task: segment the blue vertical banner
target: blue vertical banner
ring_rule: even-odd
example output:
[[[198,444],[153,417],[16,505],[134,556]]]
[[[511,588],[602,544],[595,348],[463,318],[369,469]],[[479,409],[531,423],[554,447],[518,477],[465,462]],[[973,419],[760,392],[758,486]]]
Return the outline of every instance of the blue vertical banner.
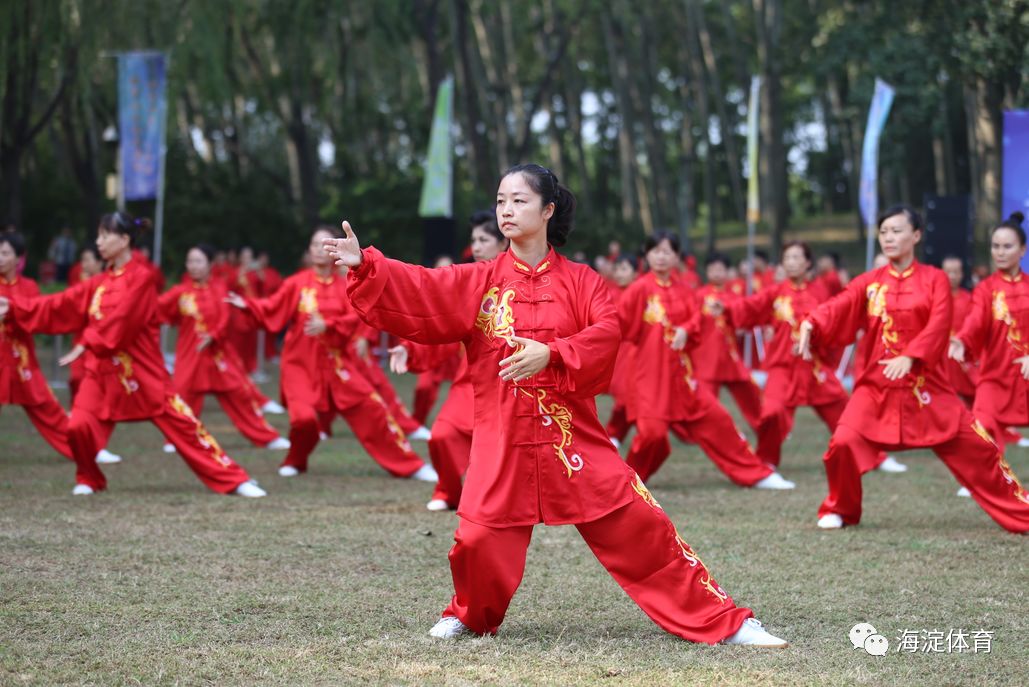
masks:
[[[160,196],[162,146],[167,105],[166,96],[166,58],[162,52],[127,52],[119,55],[118,98],[122,164],[122,180],[125,200],[146,200]]]
[[[875,90],[869,111],[863,143],[860,194],[860,209],[866,226],[874,226],[877,220],[878,210],[877,171],[879,141],[894,98],[895,90],[888,84],[877,77],[875,84]]]
[[[453,162],[451,133],[453,114],[454,81],[452,76],[448,76],[440,84],[438,91],[430,134],[429,146],[419,208],[419,217],[436,217],[451,218],[453,214]]]
[[[1029,217],[1029,110],[1013,110],[1003,112],[1002,167],[1002,204],[1000,220],[1006,219],[1012,212],[1019,211]],[[1022,269],[1029,272],[1029,253],[1022,261]]]

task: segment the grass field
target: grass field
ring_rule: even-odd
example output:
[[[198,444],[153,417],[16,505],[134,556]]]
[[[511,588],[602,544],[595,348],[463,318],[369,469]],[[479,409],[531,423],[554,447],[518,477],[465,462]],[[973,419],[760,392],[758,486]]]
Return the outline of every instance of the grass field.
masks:
[[[110,445],[126,462],[107,469],[111,488],[97,497],[72,497],[73,468],[41,441],[19,408],[3,408],[0,427],[0,684],[193,685],[313,684],[782,685],[1010,685],[1023,682],[1029,662],[1026,539],[1003,532],[971,500],[955,498],[956,483],[931,453],[904,454],[908,474],[866,476],[865,522],[857,528],[825,533],[814,528],[815,510],[826,488],[820,460],[828,434],[805,409],[785,453],[783,473],[799,484],[792,494],[735,489],[696,449],[680,446],[651,484],[653,492],[724,588],[793,646],[783,651],[691,645],[665,634],[647,619],[600,567],[573,528],[537,528],[522,585],[499,636],[439,643],[426,635],[451,593],[447,558],[456,516],[425,511],[430,485],[389,478],[366,457],[340,420],[336,437],[318,448],[307,476],[284,481],[275,470],[281,455],[248,447],[210,398],[205,416],[213,433],[271,494],[257,501],[208,493],[177,458],[160,453],[161,437],[150,424],[120,425]],[[902,630],[992,630],[991,653],[897,653]],[[847,631],[858,622],[871,622],[890,642],[890,654],[878,658],[851,647]],[[1008,455],[1016,472],[1029,477],[1029,451],[1013,448]],[[409,399],[411,379],[398,383]]]

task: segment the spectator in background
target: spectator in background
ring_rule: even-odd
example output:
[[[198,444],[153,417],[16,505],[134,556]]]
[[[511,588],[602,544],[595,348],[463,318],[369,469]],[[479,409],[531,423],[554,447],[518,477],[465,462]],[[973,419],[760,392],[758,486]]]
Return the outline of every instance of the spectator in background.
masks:
[[[70,227],[64,226],[52,241],[48,251],[48,257],[56,266],[56,277],[59,282],[67,283],[69,271],[72,265],[76,263],[77,253],[77,245],[72,235]]]
[[[20,276],[24,273],[27,258],[25,253],[17,257],[16,274]],[[18,232],[17,225],[12,221],[8,221],[5,225],[3,232],[5,234],[13,234]]]

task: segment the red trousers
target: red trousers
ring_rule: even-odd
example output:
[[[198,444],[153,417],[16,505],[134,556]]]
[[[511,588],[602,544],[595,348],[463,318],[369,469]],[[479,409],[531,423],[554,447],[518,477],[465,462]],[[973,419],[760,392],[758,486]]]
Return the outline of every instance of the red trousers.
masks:
[[[968,488],[974,500],[1004,529],[1018,533],[1029,531],[1029,496],[982,425],[967,411],[962,411],[959,421],[959,431],[955,437],[931,448],[953,474],[960,485]],[[818,510],[819,517],[832,513],[840,515],[845,524],[859,524],[862,508],[861,461],[868,460],[867,455],[883,450],[905,450],[908,446],[887,447],[868,440],[848,426],[839,425],[834,433],[823,459],[828,480],[829,494]]]
[[[724,386],[729,390],[746,422],[755,432],[759,431],[760,421],[762,410],[762,398],[760,388],[751,380],[732,382],[715,382],[703,380],[699,380],[699,387],[707,392],[717,400],[719,396],[719,389]]]
[[[406,436],[417,430],[422,424],[411,416],[397,395],[389,379],[381,367],[372,358],[372,362],[364,361],[364,366],[359,369],[371,385],[380,395],[385,402],[389,412],[403,431]]]
[[[220,392],[211,392],[217,399],[223,410],[242,435],[255,445],[262,447],[278,438],[279,434],[264,418],[257,401],[245,386],[230,391]],[[205,392],[179,393],[191,408],[198,419],[202,414]]]
[[[373,394],[345,409],[335,408],[330,395],[330,413],[320,413],[311,405],[291,400],[288,404],[291,446],[283,462],[282,466],[291,466],[302,472],[307,470],[309,457],[319,441],[319,429],[325,425],[331,426],[332,413],[337,413],[343,417],[358,440],[375,462],[392,475],[402,477],[410,476],[424,464],[420,457],[412,450],[397,422],[377,394]]]
[[[707,397],[701,414],[688,421],[679,421],[675,423],[677,434],[684,435],[699,446],[718,468],[735,483],[742,486],[751,486],[773,472],[771,468],[756,457],[747,442],[740,434],[727,411],[712,398]],[[636,422],[637,431],[626,459],[628,465],[634,469],[643,481],[647,481],[661,466],[671,453],[671,446],[667,435],[674,424],[665,420],[649,418],[638,418]]]
[[[472,433],[464,430],[443,416],[437,418],[432,427],[432,437],[427,444],[432,464],[438,475],[438,481],[432,498],[443,500],[454,510],[458,507],[462,491],[462,479],[469,465],[472,445]]]
[[[68,459],[72,459],[72,452],[68,442],[68,415],[64,409],[54,397],[50,396],[48,400],[40,404],[22,406],[33,425],[46,442],[50,444],[57,452]]]
[[[244,372],[248,374],[253,373],[257,368],[257,352],[258,342],[257,331],[253,329],[246,330],[235,330],[230,332],[227,338],[227,342],[235,351],[238,355],[243,367]]]
[[[623,404],[616,401],[612,409],[610,417],[606,426],[606,430],[609,436],[616,439],[620,442],[624,440],[632,426],[628,419],[628,414],[627,407]]]
[[[443,381],[435,371],[431,371],[418,374],[414,393],[412,417],[421,425],[425,425],[436,401]]]
[[[717,584],[703,563],[678,534],[675,527],[640,483],[636,491],[641,495],[627,505],[597,520],[575,526],[600,562],[623,589],[655,623],[670,633],[690,641],[714,644],[735,633],[746,619],[753,616],[750,609],[736,606],[733,601]],[[494,528],[461,519],[455,534],[455,543],[449,555],[455,593],[443,616],[455,616],[477,634],[495,633],[503,620],[510,602],[521,581],[533,526]]]
[[[766,394],[758,435],[757,456],[763,461],[776,467],[780,465],[782,446],[793,427],[796,407],[785,404],[779,399]],[[842,414],[849,399],[843,398],[836,402],[811,407],[823,421],[831,433],[835,432]],[[876,468],[886,457],[885,453],[878,451],[869,453],[862,451],[855,456],[859,461],[858,468],[862,474]]]
[[[250,478],[245,470],[223,452],[217,442],[206,430],[183,399],[178,394],[169,394],[160,413],[149,419],[175,447],[178,454],[209,489],[221,493],[230,493]],[[106,478],[95,461],[97,452],[105,446],[115,423],[99,419],[96,413],[98,406],[96,402],[102,398],[102,392],[95,382],[87,377],[82,384],[70,417],[68,428],[68,439],[77,468],[76,483],[87,485],[98,491],[106,488]]]

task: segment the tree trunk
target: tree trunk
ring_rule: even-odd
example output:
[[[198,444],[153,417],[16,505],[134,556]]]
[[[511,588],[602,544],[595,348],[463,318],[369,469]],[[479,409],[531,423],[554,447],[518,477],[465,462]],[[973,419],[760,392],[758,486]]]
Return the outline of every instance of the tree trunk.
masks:
[[[781,0],[752,0],[758,25],[757,32],[758,60],[762,76],[760,113],[759,120],[761,151],[759,166],[761,180],[762,214],[771,229],[771,253],[778,254],[788,217],[788,198],[786,157],[784,145],[781,105],[781,78],[779,62],[779,46],[782,24],[782,11]]]
[[[995,224],[1001,211],[1001,131],[1002,127],[1001,106],[1004,92],[998,85],[980,76],[975,76],[965,87],[965,104],[970,138],[969,145],[973,160],[973,195],[976,227],[981,241],[988,241],[990,228]]]
[[[717,235],[717,218],[715,194],[715,164],[712,141],[710,135],[710,116],[707,86],[704,77],[704,68],[696,35],[686,27],[684,38],[679,47],[679,58],[689,76],[692,87],[688,89],[693,95],[696,102],[698,117],[704,149],[703,187],[705,204],[707,208],[707,227],[705,243],[705,252],[710,253],[715,250]]]
[[[635,148],[633,140],[634,116],[626,83],[628,76],[620,42],[617,38],[614,23],[608,11],[602,11],[601,18],[610,73],[615,92],[616,110],[619,116],[618,139],[620,189],[621,197],[621,219],[626,225],[638,226],[637,191],[634,178],[635,168],[634,162]]]
[[[458,79],[458,89],[463,103],[462,124],[464,135],[469,144],[468,149],[476,187],[481,194],[489,191],[495,184],[496,171],[491,166],[488,142],[482,127],[482,119],[476,95],[476,81],[468,50],[468,44],[471,39],[468,29],[468,8],[466,0],[451,0],[453,29],[454,55]]]
[[[860,171],[858,163],[860,156],[855,128],[845,106],[845,97],[840,76],[830,73],[827,77],[827,88],[832,117],[839,129],[844,168],[848,176],[848,189],[851,207],[855,218],[856,239],[859,243],[865,241],[865,226],[861,217],[859,205]]]

